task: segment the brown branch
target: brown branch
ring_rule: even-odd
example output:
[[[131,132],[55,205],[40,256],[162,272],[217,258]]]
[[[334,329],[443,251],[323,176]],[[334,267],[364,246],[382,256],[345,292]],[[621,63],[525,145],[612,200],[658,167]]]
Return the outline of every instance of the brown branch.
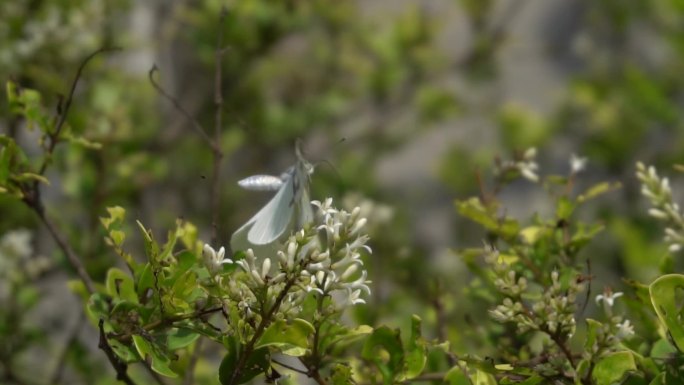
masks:
[[[51,133],[48,133],[49,143],[45,153],[45,157],[38,173],[43,176],[46,170],[53,152],[59,140],[59,136],[63,127],[70,109],[78,82],[87,64],[96,56],[101,53],[118,50],[121,48],[115,47],[102,47],[87,56],[81,63],[72,82],[68,95],[63,106],[61,101],[58,106],[58,112],[56,123]]]
[[[228,10],[223,6],[221,11],[218,24],[217,42],[215,54],[214,105],[215,103],[215,115],[214,136],[212,148],[213,152],[213,159],[210,198],[210,205],[212,212],[212,234],[211,241],[215,246],[218,242],[218,227],[220,208],[220,177],[221,163],[223,156],[221,149],[222,110],[223,106],[222,83],[222,57],[225,51],[223,47],[223,29]]]
[[[59,231],[57,227],[46,215],[43,209],[42,203],[39,201],[32,203],[26,200],[25,201],[29,206],[38,216],[44,224],[59,247],[66,256],[70,264],[75,270],[81,280],[84,284],[87,291],[91,294],[96,291],[93,281],[76,253],[67,241],[65,236]]]
[[[159,71],[155,64],[148,73],[148,77],[150,82],[157,92],[158,92],[174,105],[175,108],[190,122],[192,127],[200,136],[212,149],[212,151],[218,151],[212,140],[207,134],[201,125],[188,111],[183,108],[178,99],[167,93],[154,79],[154,73]]]
[[[586,279],[588,283],[586,294],[584,302],[580,311],[580,315],[583,315],[585,312],[589,302],[590,302],[592,286],[592,279],[593,281],[592,272],[591,261],[589,258],[586,260],[586,264],[587,270]]]
[[[98,325],[99,329],[99,342],[98,347],[104,351],[107,357],[114,368],[117,374],[117,380],[121,381],[128,385],[136,385],[134,381],[131,379],[127,373],[127,364],[119,359],[109,344],[106,335],[104,331],[104,320],[101,318]]]
[[[269,310],[262,318],[259,324],[256,328],[253,337],[241,351],[239,355],[239,359],[228,383],[232,385],[236,383],[237,380],[240,376],[247,362],[254,350],[254,347],[256,343],[261,337],[273,316],[287,295],[290,289],[296,283],[296,277],[295,277],[288,280]]]
[[[301,369],[293,366],[279,361],[275,359],[270,360],[276,364],[286,368],[293,371],[302,374],[307,375],[310,373],[306,370]],[[300,356],[300,360],[301,362],[301,358]]]

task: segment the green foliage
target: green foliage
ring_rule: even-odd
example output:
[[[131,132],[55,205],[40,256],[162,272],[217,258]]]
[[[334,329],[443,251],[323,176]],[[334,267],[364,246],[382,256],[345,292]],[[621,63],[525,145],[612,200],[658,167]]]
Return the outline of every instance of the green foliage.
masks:
[[[508,46],[507,23],[514,18],[491,1],[457,1],[470,40],[456,62],[439,48],[442,28],[451,24],[437,8],[414,6],[374,16],[373,5],[323,0],[306,2],[254,0],[229,2],[206,0],[164,8],[165,22],[155,25],[153,52],[184,52],[162,62],[154,78],[176,101],[159,95],[145,78],[119,65],[150,45],[127,31],[134,1],[98,1],[0,3],[0,73],[11,74],[0,100],[0,279],[0,383],[101,383],[154,381],[146,369],[170,383],[228,384],[291,381],[307,377],[320,384],[378,383],[515,384],[682,384],[684,333],[681,320],[682,261],[678,254],[684,245],[684,219],[669,183],[652,168],[637,164],[637,187],[624,167],[640,157],[660,165],[681,162],[682,133],[679,90],[684,84],[680,1],[641,3],[611,1],[583,4],[581,28],[567,43],[581,65],[553,110],[540,113],[518,101],[480,100],[495,85],[503,84],[499,48]],[[226,187],[240,176],[274,170],[298,136],[321,142],[339,175],[317,166],[312,197],[335,196],[339,209],[324,201],[315,222],[284,236],[270,251],[216,249],[253,210],[253,194]],[[456,193],[456,212],[462,219],[449,244],[465,245],[450,256],[411,232],[422,225],[423,202],[404,203],[394,187],[388,192],[374,175],[380,161],[437,127],[461,123],[462,116],[496,128],[493,143],[455,143],[440,163],[439,178]],[[71,338],[55,361],[68,368],[66,375],[35,370],[23,357],[44,346],[52,354],[47,332],[63,337],[61,313],[45,319],[57,332],[32,322],[45,294],[39,289],[52,269],[80,277],[67,285],[83,302],[89,322],[103,327],[99,342]],[[122,45],[126,53],[92,61],[78,84],[70,84],[84,57],[99,46]],[[589,157],[591,168],[574,155],[567,175],[544,175],[540,166],[556,165],[568,146]],[[644,29],[656,41],[657,57],[632,47]],[[652,206],[647,214],[664,226],[663,235],[638,209],[638,187]],[[36,253],[13,230],[24,226],[39,236]],[[95,345],[112,354],[116,375],[101,369],[106,356],[91,353]],[[201,127],[212,143],[208,144],[186,126]],[[170,106],[185,107],[192,123]],[[212,85],[219,57],[221,77]],[[365,245],[371,235],[374,254]],[[515,191],[528,196],[521,204]],[[333,146],[343,136],[349,142]]]

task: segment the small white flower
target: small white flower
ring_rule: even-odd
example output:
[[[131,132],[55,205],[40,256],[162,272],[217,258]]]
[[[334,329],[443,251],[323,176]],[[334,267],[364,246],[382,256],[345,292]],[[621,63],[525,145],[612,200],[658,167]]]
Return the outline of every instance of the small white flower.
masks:
[[[586,157],[580,157],[575,154],[571,154],[570,161],[570,163],[571,173],[574,174],[578,173],[582,171],[586,168],[587,161],[588,161]]]
[[[601,303],[599,302],[604,302],[607,306],[612,307],[614,304],[615,300],[623,295],[623,293],[621,292],[617,292],[613,293],[609,290],[607,290],[602,294],[597,295],[595,299],[597,304]]]
[[[522,163],[522,162],[518,164],[518,169],[522,176],[532,182],[539,182],[539,176],[535,173],[539,166],[534,162],[528,162]]]
[[[225,257],[225,248],[221,247],[217,253],[209,244],[205,244],[203,250],[203,257],[204,263],[209,272],[213,276],[219,273],[221,269],[223,264],[231,264],[234,262],[230,259]]]
[[[353,305],[360,304],[365,304],[366,302],[364,299],[360,298],[361,290],[354,290],[352,291],[350,290],[346,299],[346,303],[349,304]]]
[[[629,338],[635,334],[633,326],[631,325],[629,320],[625,320],[621,323],[616,324],[617,329],[616,337],[621,340],[624,340]]]

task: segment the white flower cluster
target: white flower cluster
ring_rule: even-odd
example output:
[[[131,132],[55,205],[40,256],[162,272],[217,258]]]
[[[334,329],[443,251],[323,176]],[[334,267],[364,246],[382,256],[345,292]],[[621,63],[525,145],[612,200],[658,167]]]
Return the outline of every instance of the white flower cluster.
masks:
[[[628,319],[623,320],[621,316],[613,316],[613,307],[617,299],[623,296],[623,292],[612,292],[611,288],[606,288],[603,294],[599,294],[595,298],[597,304],[603,303],[603,310],[607,317],[611,319],[611,323],[605,326],[606,340],[607,344],[616,344],[631,338],[635,333],[633,327]]]
[[[368,220],[360,216],[361,209],[357,207],[350,212],[332,207],[332,199],[328,198],[325,202],[313,201],[312,204],[318,208],[314,223],[290,236],[277,253],[277,262],[269,258],[258,259],[251,248],[246,250],[242,259],[233,260],[225,257],[225,250],[222,246],[217,253],[210,245],[205,245],[203,255],[204,263],[213,278],[228,290],[231,299],[238,301],[238,309],[249,316],[257,308],[270,308],[278,301],[278,316],[282,316],[286,313],[296,311],[307,295],[317,293],[323,296],[341,295],[345,297],[337,302],[341,308],[365,302],[361,295],[370,295],[369,281],[361,257],[361,251],[372,253],[367,243],[369,237],[361,231]],[[224,276],[220,275],[223,264],[236,264],[244,274]],[[266,299],[259,302],[258,298]]]
[[[367,244],[369,237],[361,232],[367,222],[366,218],[360,216],[361,210],[357,205],[350,213],[344,210],[338,210],[332,206],[332,199],[328,198],[324,202],[312,201],[313,206],[318,207],[317,218],[319,237],[323,251],[319,256],[318,261],[307,267],[306,274],[311,274],[311,280],[307,290],[318,292],[323,295],[328,295],[334,291],[340,291],[347,294],[342,305],[353,305],[366,302],[361,297],[362,292],[370,295],[369,281],[361,259],[361,251],[372,252]]]
[[[679,205],[673,201],[671,189],[668,178],[661,178],[653,166],[646,167],[643,163],[638,162],[636,175],[642,184],[641,189],[642,194],[648,198],[653,207],[648,211],[651,216],[666,223],[665,235],[664,239],[668,246],[670,252],[676,252],[682,249],[684,245],[684,218]]]
[[[497,161],[495,172],[498,176],[502,176],[506,175],[512,171],[518,173],[523,177],[528,180],[535,183],[539,181],[539,177],[537,173],[539,167],[536,161],[537,152],[535,147],[531,147],[524,152],[521,157],[516,157],[518,158],[513,160]]]
[[[551,275],[551,286],[546,288],[539,301],[534,302],[530,308],[518,299],[508,297],[503,300],[502,304],[489,312],[494,319],[500,322],[515,322],[520,333],[532,330],[538,330],[550,334],[560,333],[568,338],[574,334],[576,325],[574,315],[576,308],[576,295],[582,289],[582,285],[575,281],[571,282],[567,288],[563,288],[560,282],[558,271],[553,271]]]

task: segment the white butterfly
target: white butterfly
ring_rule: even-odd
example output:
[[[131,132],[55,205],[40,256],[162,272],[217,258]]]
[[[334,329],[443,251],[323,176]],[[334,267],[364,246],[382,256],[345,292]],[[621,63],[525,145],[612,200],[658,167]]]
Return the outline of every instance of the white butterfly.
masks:
[[[313,165],[304,159],[301,152],[301,142],[297,140],[295,148],[297,163],[279,176],[263,175],[254,175],[239,181],[238,184],[245,189],[255,191],[277,191],[274,197],[246,223],[233,233],[231,240],[231,248],[235,251],[257,246],[269,245],[279,239],[287,230],[292,228],[299,229],[313,220],[313,212],[310,202],[309,187],[311,175],[314,169]]]

